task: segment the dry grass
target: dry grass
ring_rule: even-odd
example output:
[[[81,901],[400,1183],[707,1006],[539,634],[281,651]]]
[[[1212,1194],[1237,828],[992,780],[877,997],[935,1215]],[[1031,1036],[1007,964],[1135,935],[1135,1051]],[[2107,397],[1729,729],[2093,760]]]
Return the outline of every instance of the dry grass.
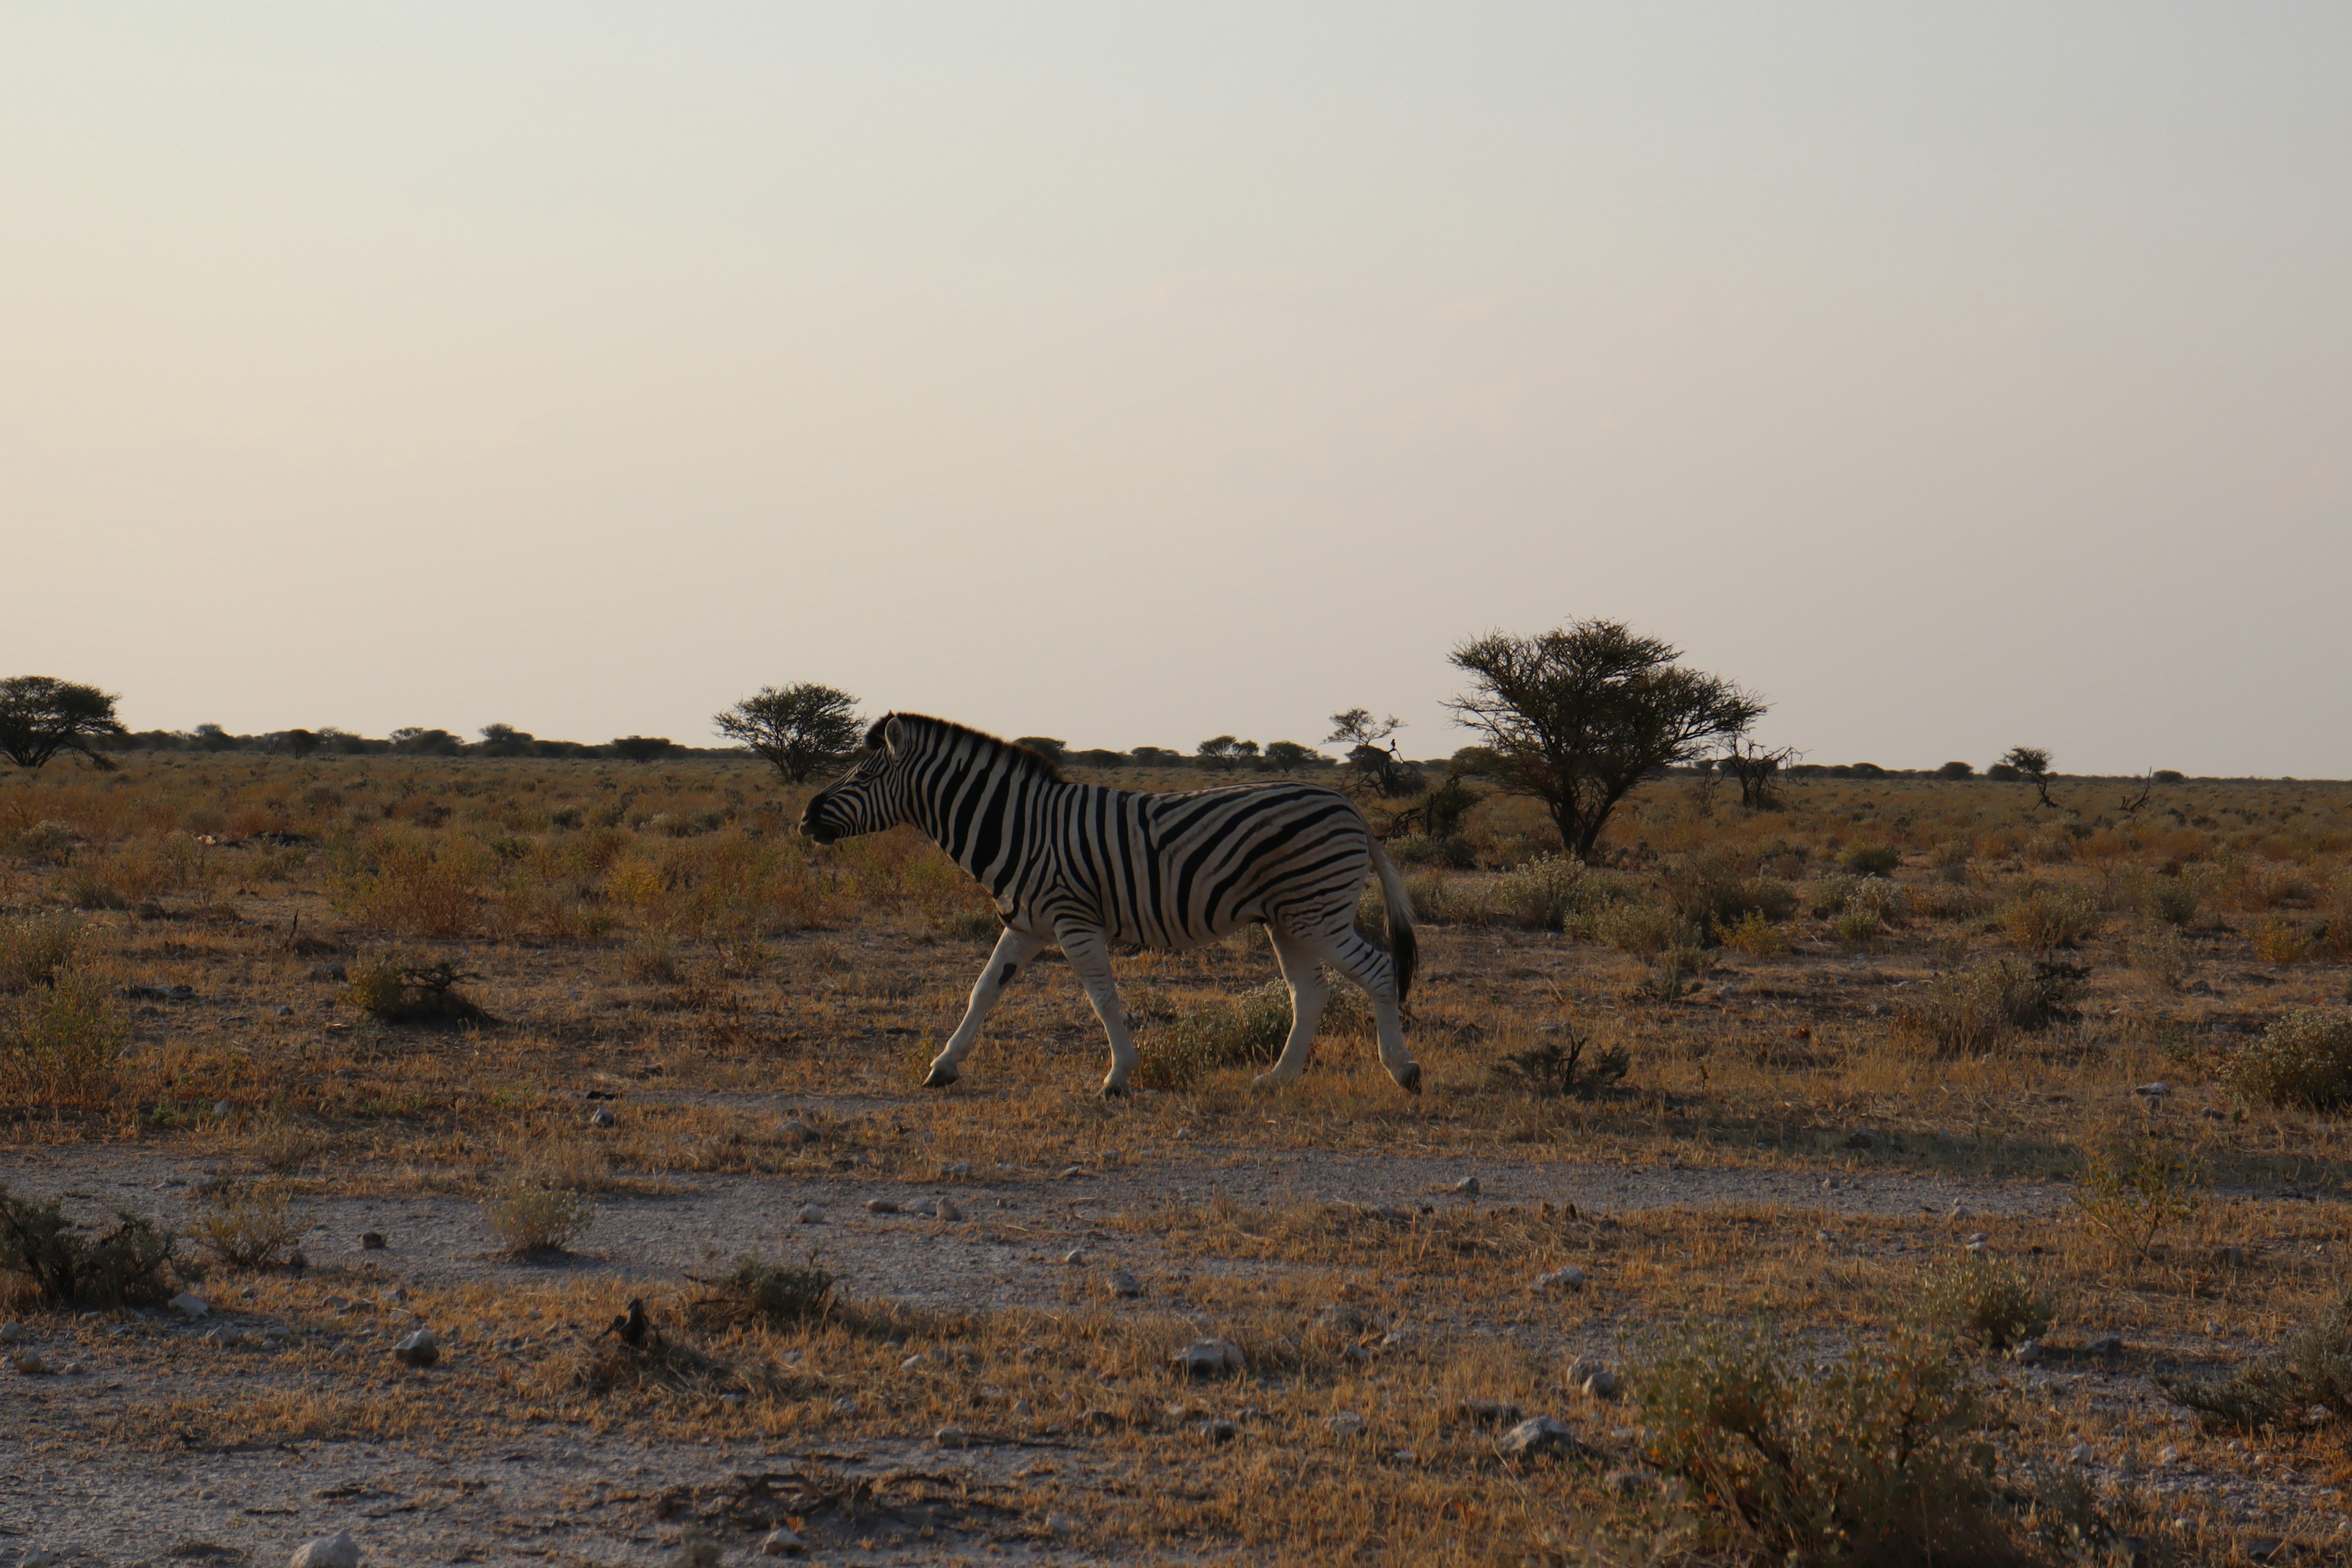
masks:
[[[1201,1263],[1181,1300],[1114,1304],[1078,1269],[1060,1309],[931,1317],[863,1299],[809,1314],[695,1307],[717,1289],[524,1269],[410,1303],[468,1337],[441,1368],[360,1390],[180,1385],[135,1398],[90,1443],[362,1439],[476,1447],[550,1420],[677,1443],[880,1444],[955,1425],[991,1439],[1060,1444],[1019,1487],[976,1483],[959,1520],[1009,1544],[1062,1514],[1102,1553],[1308,1563],[1680,1560],[1741,1552],[1743,1510],[1604,1479],[1648,1466],[1628,1413],[1569,1390],[1571,1341],[1626,1343],[1689,1317],[1784,1324],[1793,1368],[1885,1346],[1924,1310],[1990,1348],[2047,1314],[2054,1344],[2112,1331],[2191,1372],[2287,1341],[2340,1295],[2352,1137],[2325,1087],[2345,993],[2352,789],[2315,784],[2167,785],[2137,817],[2062,823],[1990,782],[1791,781],[1789,810],[1748,816],[1676,783],[1644,787],[1613,827],[1605,870],[1560,860],[1526,802],[1482,801],[1465,839],[1413,870],[1425,956],[1409,1028],[1427,1092],[1408,1100],[1377,1067],[1355,994],[1339,986],[1310,1074],[1271,1102],[1245,1089],[1288,1021],[1263,942],[1118,961],[1152,1090],[1120,1107],[1094,1100],[1100,1029],[1066,969],[1048,959],[1013,989],[954,1094],[912,1090],[982,961],[994,921],[966,878],[906,834],[817,849],[788,831],[799,804],[747,765],[134,757],[107,779],[59,769],[0,784],[1,1110],[19,1141],[133,1142],[268,1173],[289,1194],[489,1193],[511,1247],[569,1244],[596,1193],[656,1194],[704,1173],[933,1183],[961,1165],[1030,1179],[1132,1164],[1211,1184],[1220,1163],[1288,1151],[1803,1172],[2065,1180],[2086,1205],[1997,1227],[1985,1259],[1947,1271],[1976,1220],[1843,1217],[1784,1207],[1593,1215],[1442,1201],[1388,1215],[1317,1204],[1182,1202],[1097,1222]],[[2005,1542],[2046,1558],[2158,1532],[2180,1562],[2227,1562],[2251,1531],[2305,1530],[2279,1508],[2210,1486],[2155,1507],[2126,1487],[2083,1500],[2055,1480],[2076,1445],[2153,1458],[2168,1444],[2219,1476],[2251,1459],[2083,1380],[2034,1384],[1989,1355],[1957,1364],[1968,1396],[2009,1426],[1991,1493],[1945,1475]],[[416,964],[450,964],[493,1022],[459,1031],[374,1016],[352,995],[367,956],[397,945]],[[1605,1464],[1507,1464],[1469,1410],[1512,1405],[1564,1417]],[[1165,1359],[1208,1323],[1245,1348],[1251,1371],[1230,1383],[1187,1384]],[[327,1331],[329,1281],[261,1273],[257,1301]],[[2352,1475],[2325,1427],[2262,1436],[2311,1476]],[[598,1334],[635,1294],[664,1332],[656,1361]],[[1571,1263],[1592,1277],[1572,1300],[1531,1293],[1529,1279]],[[282,1352],[288,1377],[344,1371],[307,1341]],[[309,846],[204,845],[263,830],[308,836]],[[1343,1442],[1326,1421],[1362,1414],[1365,1436]],[[1583,1083],[1596,1062],[1623,1068],[1603,1093]]]

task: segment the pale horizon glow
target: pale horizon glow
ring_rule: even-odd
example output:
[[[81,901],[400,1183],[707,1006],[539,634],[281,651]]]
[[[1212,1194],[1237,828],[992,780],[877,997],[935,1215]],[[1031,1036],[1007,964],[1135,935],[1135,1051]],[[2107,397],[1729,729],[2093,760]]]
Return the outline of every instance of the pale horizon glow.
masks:
[[[132,728],[517,728],[573,741],[641,732],[710,746],[709,714],[761,685],[823,679],[864,701],[1090,747],[1321,738],[1338,708],[1397,712],[1409,755],[1441,755],[1473,739],[1444,713],[1461,639],[1597,615],[1627,621],[1771,701],[1760,734],[1817,760],[1921,768],[2039,744],[2063,772],[2352,777],[2352,731],[2336,720],[2352,657],[2352,10],[2322,5],[92,5],[16,9],[0,27],[0,489],[10,590],[0,601],[0,674],[51,673],[118,690]]]

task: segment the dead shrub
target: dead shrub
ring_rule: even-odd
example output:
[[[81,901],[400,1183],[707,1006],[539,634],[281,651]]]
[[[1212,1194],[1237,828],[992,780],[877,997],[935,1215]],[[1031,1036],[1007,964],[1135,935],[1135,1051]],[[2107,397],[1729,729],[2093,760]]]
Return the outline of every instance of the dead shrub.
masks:
[[[100,1110],[113,1104],[126,1086],[122,1053],[130,1026],[110,989],[92,973],[76,969],[55,973],[49,984],[34,989],[0,1012],[0,1100],[28,1108]]]
[[[817,1266],[813,1253],[807,1264],[797,1266],[775,1264],[747,1254],[739,1258],[732,1271],[718,1279],[695,1280],[708,1290],[688,1305],[688,1321],[704,1329],[758,1327],[771,1329],[787,1328],[815,1320],[824,1313],[835,1283],[835,1275]]]
[[[2195,963],[2192,952],[2178,931],[2169,925],[2153,924],[2135,932],[2126,944],[2126,957],[2131,967],[2159,991],[2175,992],[2185,986]]]
[[[1620,1082],[1630,1068],[1630,1053],[1621,1046],[1605,1047],[1587,1058],[1591,1037],[1562,1024],[1556,1037],[1523,1050],[1507,1054],[1488,1065],[1488,1077],[1495,1085],[1545,1098],[1589,1095]]]
[[[2086,1151],[2074,1205],[2087,1226],[2104,1238],[2116,1257],[2146,1258],[2165,1232],[2189,1219],[2202,1207],[2201,1173],[2196,1165],[2150,1137],[2135,1139]]]
[[[469,838],[438,839],[413,833],[380,837],[348,858],[330,879],[330,894],[336,906],[365,922],[403,936],[447,938],[472,934],[479,918],[482,892],[496,870],[496,857],[484,846]]]
[[[0,1274],[18,1276],[42,1303],[54,1306],[118,1306],[163,1303],[199,1271],[177,1256],[177,1238],[146,1217],[119,1211],[113,1228],[91,1237],[66,1217],[59,1204],[21,1197],[0,1184]]]
[[[1982,967],[1940,976],[1897,1006],[1895,1037],[1939,1058],[1980,1055],[1998,1047],[2016,1033],[2034,1031],[2075,1016],[2067,1005],[2089,973],[2079,964],[2005,959]]]
[[[363,1012],[383,1022],[488,1022],[489,1015],[456,988],[460,982],[473,977],[447,960],[428,961],[393,956],[357,962],[349,966],[345,999]]]
[[[1696,949],[1703,940],[1696,928],[1673,909],[1665,905],[1629,900],[1612,904],[1601,910],[1592,922],[1591,934],[1603,944],[1638,956],[1656,958],[1674,949]]]
[[[297,1245],[309,1227],[308,1215],[294,1208],[285,1190],[275,1184],[230,1184],[217,1188],[195,1217],[192,1229],[198,1243],[217,1263],[250,1271],[291,1267],[300,1257]]]
[[[2251,1429],[2301,1423],[2315,1406],[2337,1412],[2352,1407],[2352,1293],[2347,1293],[2264,1355],[2244,1364],[2226,1379],[2218,1382],[2158,1377],[2158,1386],[2176,1402],[2197,1412],[2209,1423]]]

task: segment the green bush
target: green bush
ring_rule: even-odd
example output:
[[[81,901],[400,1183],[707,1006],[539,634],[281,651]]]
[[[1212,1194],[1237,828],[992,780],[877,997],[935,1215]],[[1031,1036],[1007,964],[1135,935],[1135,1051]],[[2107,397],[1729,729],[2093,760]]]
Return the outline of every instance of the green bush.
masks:
[[[592,1226],[597,1214],[593,1201],[582,1193],[527,1175],[508,1179],[482,1199],[480,1207],[486,1222],[515,1257],[561,1252]]]
[[[1885,925],[1899,924],[1908,904],[1906,890],[1885,879],[1838,873],[1820,879],[1814,886],[1811,907],[1815,914],[1828,920],[1851,912],[1869,913]]]
[[[1930,1273],[1923,1283],[1918,1308],[1925,1321],[1943,1330],[1977,1341],[1989,1350],[2001,1351],[2044,1332],[2051,1322],[2053,1304],[2021,1269],[1988,1259],[1969,1258]]]
[[[1761,1550],[1773,1562],[1800,1563],[1954,1561],[1968,1542],[1990,1534],[1982,1511],[1995,1464],[1980,1413],[1946,1342],[1906,1330],[1884,1347],[1855,1345],[1843,1359],[1816,1366],[1783,1352],[1788,1337],[1763,1329],[1707,1326],[1685,1331],[1638,1362],[1631,1378],[1654,1464],[1684,1482],[1700,1505],[1715,1513],[1719,1544]]]
[[[2241,1367],[2231,1377],[2217,1383],[2158,1377],[2158,1386],[2176,1402],[2195,1410],[2210,1423],[2250,1428],[2297,1422],[2316,1405],[2339,1413],[2352,1407],[2352,1293],[2347,1293],[2269,1352]]]
[[[2224,1067],[2223,1078],[2239,1095],[2252,1101],[2326,1112],[2352,1107],[2352,1014],[2309,1007],[2291,1011],[2270,1026],[2259,1040],[2238,1052]]]
[[[120,1211],[113,1229],[89,1237],[65,1216],[59,1204],[20,1197],[0,1184],[0,1273],[20,1277],[45,1305],[80,1307],[163,1303],[177,1291],[182,1280],[192,1280],[198,1271],[176,1256],[176,1238],[145,1217]]]
[[[1187,1087],[1208,1072],[1234,1068],[1263,1068],[1273,1064],[1286,1041],[1292,1023],[1292,1006],[1287,984],[1270,981],[1231,1000],[1221,999],[1175,1011],[1161,1027],[1155,1027],[1141,1047],[1137,1082],[1145,1088],[1173,1089]],[[1335,985],[1326,1010],[1327,1018],[1346,1009],[1329,1005],[1341,1002],[1343,992]]]
[[[2080,966],[2056,963],[2002,959],[1979,969],[1945,974],[1920,989],[1897,1007],[1895,1035],[1939,1057],[1976,1055],[1991,1050],[2016,1033],[2034,1031],[2074,1016],[2067,1005],[2088,973]]]

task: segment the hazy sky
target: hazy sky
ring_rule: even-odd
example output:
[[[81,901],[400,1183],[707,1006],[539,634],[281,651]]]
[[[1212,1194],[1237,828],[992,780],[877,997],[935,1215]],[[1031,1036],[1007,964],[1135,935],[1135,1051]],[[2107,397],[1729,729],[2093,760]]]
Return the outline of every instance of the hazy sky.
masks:
[[[1608,615],[1664,637],[1773,702],[1764,733],[1822,760],[1924,765],[2040,743],[2065,768],[2352,775],[2352,6],[2330,5],[13,5],[0,16],[0,663],[115,689],[133,726],[517,726],[573,740],[643,731],[705,744],[709,712],[762,683],[823,679],[866,700],[1088,745],[1320,738],[1336,707],[1394,709],[1411,755],[1452,751],[1450,647],[1466,636]]]

